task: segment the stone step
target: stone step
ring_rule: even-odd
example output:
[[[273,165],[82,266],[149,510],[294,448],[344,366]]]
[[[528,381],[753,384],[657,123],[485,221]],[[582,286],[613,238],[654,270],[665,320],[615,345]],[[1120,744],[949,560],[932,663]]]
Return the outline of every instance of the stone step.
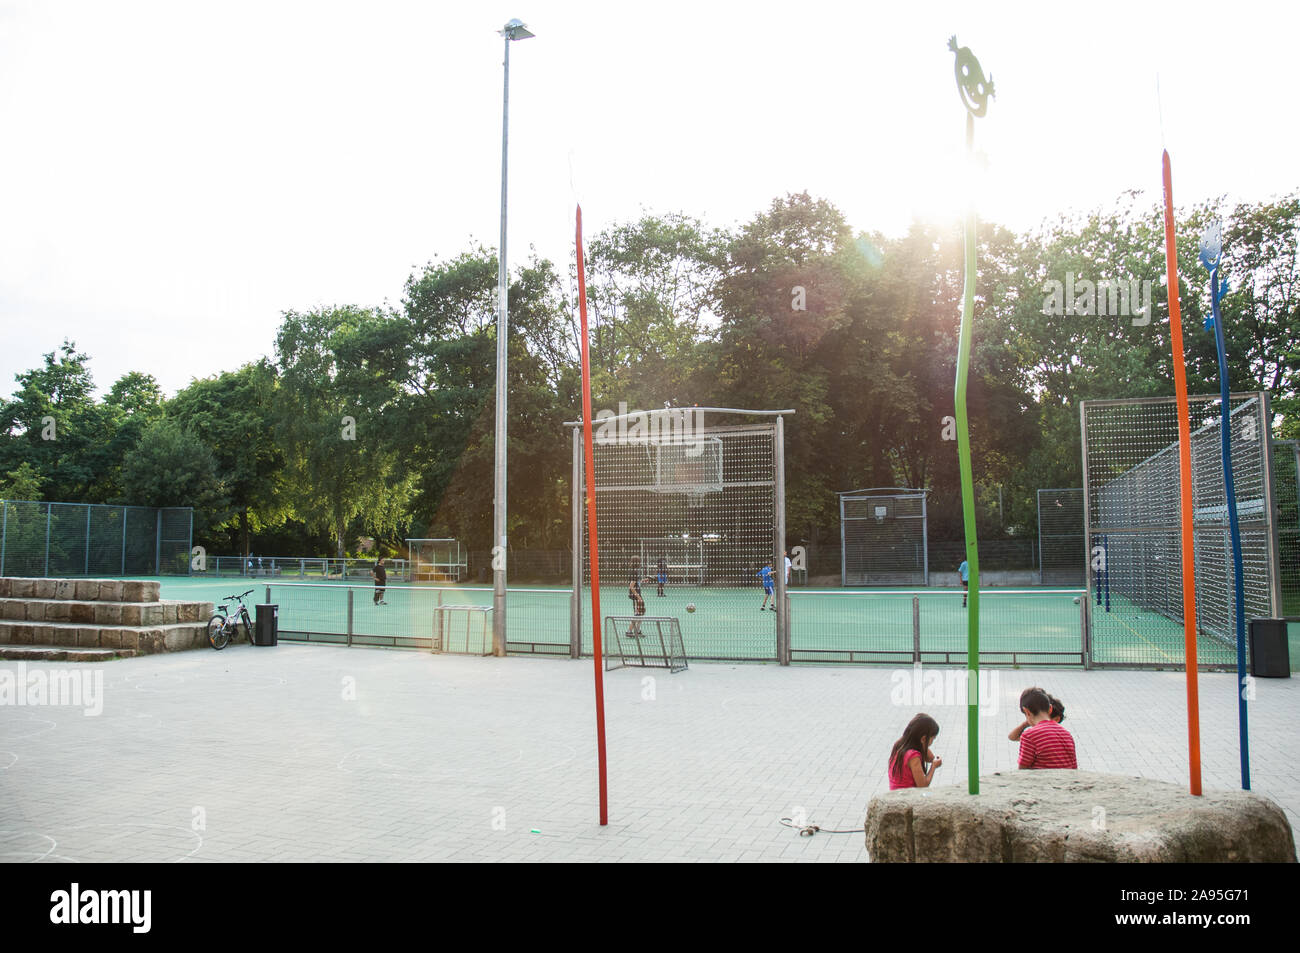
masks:
[[[157,603],[160,598],[160,582],[148,580],[97,579],[60,579],[46,578],[0,577],[0,598],[95,601],[142,603]]]
[[[144,655],[210,647],[206,622],[190,622],[165,625],[136,626],[86,625],[67,622],[13,621],[0,621],[0,645],[51,645],[62,648],[98,648],[115,650],[130,650]],[[246,632],[240,639],[246,641],[249,636]]]
[[[67,622],[79,624],[145,626],[165,625],[189,622],[207,622],[213,613],[214,605],[209,602],[188,602],[169,600],[149,602],[117,602],[23,598],[0,598],[0,620],[20,621]]]
[[[136,650],[126,649],[78,648],[43,645],[0,645],[0,660],[40,661],[93,662],[111,661],[117,658],[130,658],[137,654]]]

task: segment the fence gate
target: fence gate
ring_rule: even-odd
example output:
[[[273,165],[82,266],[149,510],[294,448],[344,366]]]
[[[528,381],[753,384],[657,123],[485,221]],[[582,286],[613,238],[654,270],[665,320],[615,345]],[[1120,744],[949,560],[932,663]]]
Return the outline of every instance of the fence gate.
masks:
[[[1080,587],[1086,584],[1087,558],[1084,529],[1083,488],[1038,489],[1037,500],[1039,543],[1039,566],[1040,584]]]

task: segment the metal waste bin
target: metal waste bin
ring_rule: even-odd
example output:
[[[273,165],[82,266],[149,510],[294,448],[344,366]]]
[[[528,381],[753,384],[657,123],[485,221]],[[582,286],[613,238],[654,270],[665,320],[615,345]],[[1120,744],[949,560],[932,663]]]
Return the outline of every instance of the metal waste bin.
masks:
[[[260,646],[275,646],[278,642],[278,604],[257,604],[255,607],[254,644]]]
[[[1249,657],[1251,675],[1258,677],[1290,677],[1290,667],[1287,622],[1282,619],[1254,619],[1249,622]]]

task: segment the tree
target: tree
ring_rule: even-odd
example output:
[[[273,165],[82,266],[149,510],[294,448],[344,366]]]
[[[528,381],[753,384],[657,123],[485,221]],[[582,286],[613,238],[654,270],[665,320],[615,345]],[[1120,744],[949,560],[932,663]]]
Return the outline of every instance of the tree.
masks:
[[[167,413],[211,448],[235,514],[241,554],[250,553],[251,533],[282,524],[292,514],[283,480],[284,458],[275,436],[275,369],[267,360],[261,360],[210,378],[194,380],[167,404]]]
[[[348,306],[285,313],[276,341],[280,379],[275,405],[277,438],[286,456],[289,491],[295,512],[309,523],[330,528],[339,558],[346,554],[348,527],[355,518],[377,535],[391,535],[410,496],[413,482],[399,474],[396,433],[398,388],[392,375],[389,348],[402,339],[402,333],[383,312]]]
[[[140,442],[124,465],[122,503],[154,507],[193,506],[195,515],[195,534],[224,519],[228,499],[213,453],[200,439],[173,420],[163,419],[150,424],[141,435]]]

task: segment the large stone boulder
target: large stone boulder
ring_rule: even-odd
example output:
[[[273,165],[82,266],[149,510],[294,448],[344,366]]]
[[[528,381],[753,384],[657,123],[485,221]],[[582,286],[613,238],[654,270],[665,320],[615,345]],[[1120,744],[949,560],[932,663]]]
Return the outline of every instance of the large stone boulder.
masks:
[[[895,790],[872,798],[866,818],[866,846],[872,862],[1296,862],[1293,832],[1282,809],[1270,799],[1252,792],[1214,790],[1192,797],[1184,786],[1133,777],[1069,770],[1027,770],[981,777],[979,796],[970,796],[963,787]]]

